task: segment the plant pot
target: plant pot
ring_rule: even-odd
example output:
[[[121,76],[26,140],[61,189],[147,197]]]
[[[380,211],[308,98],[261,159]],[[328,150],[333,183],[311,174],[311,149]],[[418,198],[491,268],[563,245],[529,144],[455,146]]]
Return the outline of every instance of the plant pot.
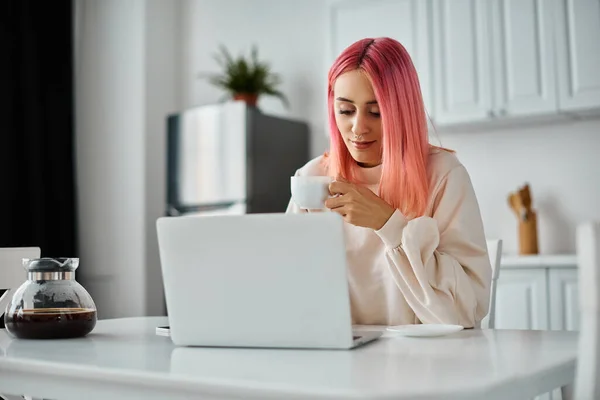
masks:
[[[256,107],[258,99],[258,94],[248,93],[239,93],[234,95],[234,100],[241,100],[245,102],[248,106],[252,107]]]

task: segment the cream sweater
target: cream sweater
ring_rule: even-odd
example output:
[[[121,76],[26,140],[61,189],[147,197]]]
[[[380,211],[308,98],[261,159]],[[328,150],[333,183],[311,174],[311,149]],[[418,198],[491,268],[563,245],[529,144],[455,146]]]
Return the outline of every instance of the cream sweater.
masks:
[[[397,209],[383,227],[377,231],[344,223],[352,316],[354,324],[393,325],[420,323],[435,323],[458,324],[467,327],[477,327],[488,311],[492,272],[478,203],[467,171],[454,154],[433,148],[429,156],[429,176],[431,192],[425,216],[409,220]],[[369,189],[377,194],[381,171],[380,167],[361,169],[361,176]],[[321,156],[312,160],[297,171],[296,175],[326,175]],[[291,213],[310,212],[300,209],[291,200],[286,212]]]

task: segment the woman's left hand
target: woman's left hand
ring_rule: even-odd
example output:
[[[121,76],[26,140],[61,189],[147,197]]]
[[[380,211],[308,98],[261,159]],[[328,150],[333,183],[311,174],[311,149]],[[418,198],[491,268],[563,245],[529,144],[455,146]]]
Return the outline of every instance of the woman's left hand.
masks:
[[[394,208],[366,187],[361,186],[350,183],[340,178],[338,178],[328,186],[331,195],[339,195],[326,200],[325,206],[343,217],[346,222],[354,225],[378,230],[382,228],[394,212]]]

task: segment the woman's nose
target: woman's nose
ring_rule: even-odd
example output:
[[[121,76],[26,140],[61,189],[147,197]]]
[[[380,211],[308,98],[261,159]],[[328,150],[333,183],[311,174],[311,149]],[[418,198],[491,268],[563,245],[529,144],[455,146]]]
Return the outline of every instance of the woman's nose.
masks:
[[[359,117],[358,113],[354,119],[352,127],[352,133],[356,135],[362,135],[368,132],[368,127],[364,117],[360,116]]]

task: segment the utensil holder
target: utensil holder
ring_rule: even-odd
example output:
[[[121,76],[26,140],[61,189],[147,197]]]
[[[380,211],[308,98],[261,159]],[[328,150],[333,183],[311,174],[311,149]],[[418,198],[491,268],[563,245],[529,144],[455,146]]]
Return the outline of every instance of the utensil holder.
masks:
[[[524,255],[538,254],[539,252],[538,246],[537,229],[537,217],[536,213],[532,211],[533,212],[528,213],[526,218],[519,221],[519,254]]]

